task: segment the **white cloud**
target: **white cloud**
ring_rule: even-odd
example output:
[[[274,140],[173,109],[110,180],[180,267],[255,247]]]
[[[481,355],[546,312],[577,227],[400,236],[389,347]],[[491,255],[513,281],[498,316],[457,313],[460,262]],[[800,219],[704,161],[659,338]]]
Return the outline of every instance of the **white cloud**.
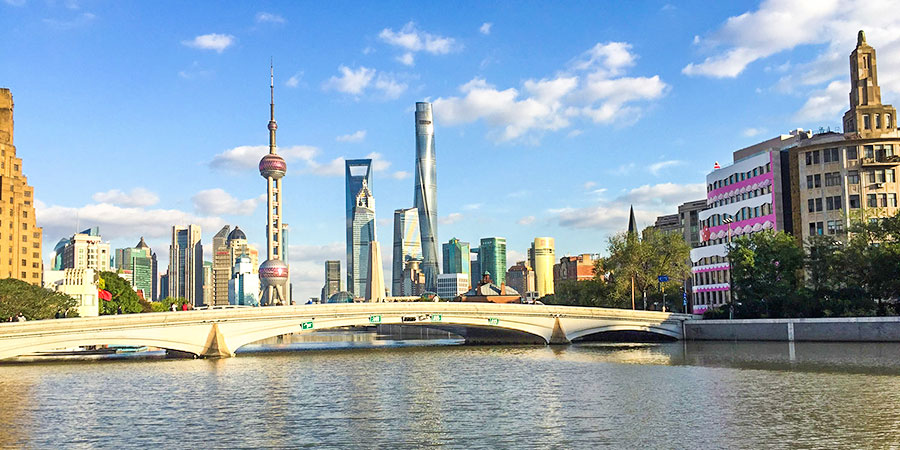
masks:
[[[50,27],[59,30],[68,30],[85,26],[93,22],[97,18],[93,13],[85,12],[68,19],[59,19],[47,18],[43,19],[43,22]],[[13,6],[21,6],[24,2],[24,1],[20,4],[6,2]]]
[[[770,71],[787,71],[774,87],[777,92],[807,97],[807,101],[794,117],[799,120],[833,120],[839,123],[841,111],[848,108],[847,95],[848,89],[841,93],[843,100],[839,103],[834,81],[846,82],[849,70],[847,56],[856,45],[857,30],[866,30],[867,42],[878,50],[879,55],[900,55],[900,42],[896,30],[900,25],[900,17],[895,0],[807,0],[801,1],[765,0],[756,9],[727,19],[720,28],[703,38],[696,39],[701,49],[712,54],[702,62],[687,64],[682,71],[687,75],[725,78],[738,76],[753,62],[803,46],[811,49],[803,54],[812,55],[811,60],[781,64]],[[879,82],[884,93],[900,94],[900,57],[883,58],[879,60]]]
[[[288,78],[289,79],[285,81],[285,85],[288,87],[295,88],[299,86],[303,76],[303,72],[301,71]]]
[[[154,205],[160,201],[158,195],[144,188],[133,188],[128,194],[118,189],[114,189],[104,192],[100,192],[93,194],[92,199],[97,202],[117,205],[127,207],[142,207]]]
[[[481,34],[488,35],[491,33],[491,29],[493,24],[489,22],[485,22],[480,26],[479,31]]]
[[[267,23],[282,24],[287,21],[280,15],[266,12],[258,12],[255,19],[257,23]]]
[[[345,242],[334,242],[323,245],[289,245],[289,252],[290,276],[297,302],[302,304],[309,297],[319,297],[324,283],[324,264],[326,260],[341,260],[343,276],[346,276],[346,267],[344,267],[345,247]]]
[[[472,204],[467,204],[462,207],[465,210],[477,210],[481,208],[484,204],[482,203],[470,203]]]
[[[345,66],[341,65],[338,69],[341,74],[340,76],[333,76],[323,84],[323,88],[327,90],[333,90],[359,97],[371,86],[378,90],[380,90],[385,97],[392,99],[399,97],[407,88],[407,84],[397,81],[392,74],[380,73],[376,76],[376,70],[362,66],[355,70]]]
[[[520,218],[517,222],[517,224],[525,226],[530,225],[536,220],[535,216],[527,216]]]
[[[407,66],[413,66],[414,64],[414,57],[412,53],[411,52],[407,52],[397,57],[396,58],[397,61]]]
[[[629,207],[633,205],[638,223],[644,225],[652,224],[657,216],[677,212],[677,206],[687,201],[705,198],[705,185],[701,183],[680,185],[672,183],[663,183],[655,185],[644,185],[627,191],[614,200],[601,200],[592,206],[581,208],[565,207],[548,211],[555,217],[560,226],[581,229],[595,229],[611,233],[625,230],[627,226]]]
[[[599,43],[569,64],[569,70],[561,72],[551,78],[524,80],[521,90],[514,88],[498,89],[481,78],[475,78],[460,87],[461,97],[437,98],[434,103],[443,123],[450,125],[468,123],[483,119],[491,128],[489,136],[499,142],[514,140],[533,132],[553,131],[569,127],[572,121],[580,117],[589,119],[596,123],[632,123],[639,118],[641,109],[634,103],[659,99],[669,87],[658,76],[646,77],[624,77],[625,70],[633,65],[637,57],[630,52],[630,44],[618,42]]]
[[[197,36],[192,40],[186,40],[182,41],[183,45],[194,48],[208,50],[213,50],[219,53],[221,53],[235,42],[235,37],[231,35],[225,34],[211,33]]]
[[[678,160],[667,160],[654,163],[648,166],[648,170],[652,175],[656,176],[664,169],[676,166],[683,164],[683,162]]]
[[[567,137],[571,138],[576,137],[582,134],[583,134],[583,130],[579,129],[574,129],[568,133],[567,136]]]
[[[353,133],[339,136],[335,140],[339,142],[344,142],[353,143],[362,142],[365,138],[367,133],[366,130],[359,130]]]
[[[752,128],[747,128],[742,131],[742,135],[746,137],[753,137],[761,134],[766,131],[764,130],[766,129],[758,128],[754,128],[750,127]]]
[[[410,177],[410,173],[406,171],[396,171],[390,176],[393,178],[397,180],[402,180]]]
[[[345,158],[342,156],[333,159],[323,164],[321,164],[313,160],[307,161],[307,172],[320,176],[345,176]],[[386,171],[390,168],[391,162],[383,159],[383,155],[376,152],[371,152],[364,157],[368,159],[372,159],[372,170],[379,173]],[[399,179],[404,178],[409,175],[405,172],[396,172],[390,175],[392,178]],[[398,173],[402,173],[401,178],[398,178]]]
[[[256,146],[240,146],[229,149],[219,154],[215,155],[208,165],[213,169],[239,173],[249,171],[257,168],[260,160],[269,150],[268,146],[258,145]],[[308,163],[316,156],[320,153],[320,149],[310,146],[301,145],[297,146],[278,147],[278,154],[284,158],[287,162],[298,161],[304,161]]]
[[[438,220],[439,223],[443,225],[448,225],[456,223],[462,220],[465,217],[461,213],[455,212],[451,213],[444,217],[440,217]]]
[[[200,213],[206,215],[241,215],[245,216],[250,215],[255,211],[257,205],[261,202],[265,201],[265,194],[255,198],[244,200],[239,200],[220,188],[198,191],[191,199],[195,209]]]
[[[410,52],[424,51],[428,53],[437,54],[445,54],[455,50],[459,47],[455,40],[452,38],[435,35],[418,30],[413,22],[409,22],[400,30],[395,32],[390,28],[383,29],[379,34],[379,38],[388,44],[402,48]]]
[[[26,0],[4,0],[4,1],[7,5],[19,7],[17,6],[23,6],[26,4]]]
[[[583,189],[588,190],[596,186],[596,183],[592,181],[588,181],[583,184]]]

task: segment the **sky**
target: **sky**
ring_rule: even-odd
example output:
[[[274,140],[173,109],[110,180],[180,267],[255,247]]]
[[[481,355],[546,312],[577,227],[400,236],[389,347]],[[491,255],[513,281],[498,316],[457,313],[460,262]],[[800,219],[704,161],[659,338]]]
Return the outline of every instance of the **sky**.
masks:
[[[269,62],[274,59],[279,152],[289,162],[284,184],[285,222],[289,224],[291,277],[297,299],[317,296],[324,282],[324,260],[345,258],[343,159],[373,158],[378,240],[382,243],[386,279],[390,277],[393,210],[413,206],[414,103],[433,101],[437,160],[439,243],[454,237],[476,244],[481,237],[507,237],[509,265],[522,258],[535,236],[555,237],[557,256],[604,252],[609,235],[625,230],[630,204],[641,227],[651,225],[658,215],[675,213],[678,203],[705,198],[704,179],[716,161],[730,163],[731,152],[795,129],[838,128],[849,101],[849,56],[861,28],[876,51],[884,103],[900,100],[900,9],[890,1],[576,2],[151,2],[0,0],[0,87],[11,88],[15,102],[15,142],[25,175],[35,190],[38,225],[44,228],[43,253],[48,259],[57,240],[94,225],[115,248],[135,245],[143,235],[165,264],[173,224],[201,224],[207,256],[212,236],[225,224],[238,225],[264,254],[265,184],[256,167],[268,144]]]

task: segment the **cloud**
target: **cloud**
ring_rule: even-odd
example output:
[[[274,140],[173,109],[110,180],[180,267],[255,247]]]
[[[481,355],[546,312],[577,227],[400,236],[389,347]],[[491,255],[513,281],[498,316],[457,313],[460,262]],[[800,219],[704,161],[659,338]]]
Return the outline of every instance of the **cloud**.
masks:
[[[448,225],[456,223],[462,220],[465,217],[461,213],[455,212],[451,213],[444,217],[440,217],[438,220],[439,224]]]
[[[353,133],[339,136],[336,139],[336,141],[341,142],[354,143],[361,142],[365,139],[366,135],[366,130],[359,130]]]
[[[535,216],[527,216],[520,218],[517,222],[517,224],[525,226],[530,225],[535,222]]]
[[[232,148],[214,156],[209,165],[212,169],[238,173],[244,172],[249,173],[255,173],[255,170],[258,166],[260,159],[269,151],[268,146],[257,145],[255,146],[240,146]],[[284,158],[287,162],[298,161],[304,161],[309,162],[321,152],[318,148],[311,146],[300,145],[298,146],[278,147],[278,154]]]
[[[705,198],[705,183],[685,184],[663,183],[654,185],[644,185],[627,191],[614,200],[601,200],[592,206],[580,208],[567,207],[548,210],[560,226],[579,229],[594,229],[612,233],[624,230],[627,226],[629,207],[634,206],[636,218],[640,224],[652,224],[657,216],[677,212],[677,206],[688,201]]]
[[[410,177],[410,173],[406,171],[396,171],[390,176],[393,178],[397,180],[402,180]]]
[[[484,204],[482,203],[470,203],[472,204],[467,204],[462,207],[465,210],[477,210],[481,208]]]
[[[568,133],[567,136],[568,137],[570,138],[579,136],[579,135],[583,134],[583,130],[579,129],[574,129]]]
[[[817,121],[836,117],[844,110],[848,108],[847,94],[850,90],[850,84],[845,81],[836,81],[831,82],[824,89],[813,91],[810,96],[801,108],[795,114],[795,119],[802,121]]]
[[[499,89],[482,78],[474,78],[460,87],[461,96],[435,99],[434,106],[442,122],[451,125],[470,123],[479,120],[484,120],[490,128],[489,137],[498,142],[510,141],[525,137],[530,133],[539,133],[558,130],[569,127],[574,119],[583,118],[598,123],[630,124],[639,119],[641,110],[635,103],[658,99],[664,95],[669,86],[657,77],[628,77],[623,74],[634,64],[637,57],[630,52],[631,44],[619,42],[599,43],[573,60],[567,69],[550,78],[528,79],[522,83],[521,89],[513,88]]]
[[[396,58],[397,61],[407,66],[413,66],[414,64],[414,57],[412,53],[411,52],[407,52],[397,57]]]
[[[263,12],[258,12],[255,19],[257,23],[264,23],[283,24],[287,21],[280,15],[271,13]]]
[[[489,22],[485,22],[480,26],[479,31],[481,34],[488,35],[491,33],[491,29],[493,24]]]
[[[753,137],[761,134],[766,131],[764,130],[766,129],[758,128],[754,128],[750,127],[752,128],[747,128],[742,131],[742,135],[746,137]]]
[[[307,172],[320,176],[345,176],[345,158],[342,156],[333,159],[326,163],[321,164],[313,160],[307,161]],[[372,159],[372,170],[377,173],[386,171],[391,167],[391,162],[384,160],[381,154],[376,152],[372,152],[365,156],[366,159]],[[397,179],[396,172],[390,176]],[[407,174],[404,172],[404,178]]]
[[[88,12],[84,12],[75,16],[75,17],[68,19],[55,19],[49,18],[43,19],[43,22],[50,27],[59,30],[68,30],[88,25],[93,22],[97,17],[93,14]],[[24,0],[21,4],[6,2],[9,4],[15,6],[20,6],[24,4]]]
[[[252,214],[259,203],[265,201],[265,194],[255,198],[244,200],[240,200],[232,196],[220,188],[216,188],[199,191],[191,198],[194,208],[200,213],[206,215],[238,215],[247,216]]]
[[[583,184],[583,189],[588,190],[596,186],[596,183],[592,181],[588,181]]]
[[[206,50],[213,50],[219,53],[221,53],[235,42],[235,37],[231,35],[225,34],[211,33],[197,36],[192,40],[186,40],[182,41],[182,44],[189,47]]]
[[[128,194],[118,189],[114,189],[104,192],[100,192],[93,194],[92,199],[97,202],[117,205],[127,207],[144,207],[153,205],[159,202],[158,195],[144,188],[133,188]]]
[[[393,75],[379,72],[376,78],[376,70],[361,66],[355,70],[345,66],[341,65],[338,69],[340,76],[333,76],[322,85],[325,90],[333,90],[358,97],[362,96],[366,90],[371,86],[381,91],[384,96],[391,99],[396,98],[407,89],[407,85],[394,79]]]
[[[285,82],[285,86],[293,88],[295,88],[299,86],[303,76],[303,72],[302,71],[295,74],[289,78]]]
[[[289,246],[290,277],[297,303],[303,303],[309,297],[319,297],[324,283],[324,264],[326,260],[340,260],[344,277],[346,273],[346,267],[344,267],[345,249],[345,243],[341,241],[320,245],[300,245],[294,244]]]
[[[417,29],[414,22],[409,22],[400,30],[395,32],[390,28],[383,29],[379,34],[379,38],[383,41],[391,45],[399,47],[409,52],[417,52],[422,51],[433,54],[445,54],[458,49],[460,47],[453,38],[445,37],[424,32]]]
[[[660,171],[664,169],[676,166],[683,164],[683,161],[675,160],[667,160],[654,163],[648,166],[648,171],[654,176],[658,175]]]
[[[8,5],[18,7],[23,6],[26,4],[26,0],[4,0],[4,2]]]

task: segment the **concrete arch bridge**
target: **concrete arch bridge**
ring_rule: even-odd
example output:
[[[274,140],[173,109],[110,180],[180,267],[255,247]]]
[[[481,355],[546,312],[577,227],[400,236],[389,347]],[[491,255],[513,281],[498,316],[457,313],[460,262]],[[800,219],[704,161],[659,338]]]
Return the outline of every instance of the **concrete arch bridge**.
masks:
[[[465,337],[469,343],[530,343],[563,344],[600,333],[628,331],[648,333],[675,339],[683,339],[683,321],[691,319],[692,315],[617,309],[543,305],[437,302],[411,302],[407,303],[369,303],[308,305],[135,314],[0,324],[0,360],[43,351],[89,345],[152,346],[207,357],[231,357],[240,346],[264,339],[290,333],[301,333],[341,327],[388,324],[432,327],[450,331]]]

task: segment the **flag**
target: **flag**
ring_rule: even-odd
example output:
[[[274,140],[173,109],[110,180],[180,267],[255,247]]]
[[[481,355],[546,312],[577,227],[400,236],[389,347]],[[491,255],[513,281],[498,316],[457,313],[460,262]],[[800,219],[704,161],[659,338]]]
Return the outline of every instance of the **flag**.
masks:
[[[103,300],[106,301],[110,301],[112,300],[112,296],[110,292],[106,290],[99,290],[98,293],[98,297]]]

